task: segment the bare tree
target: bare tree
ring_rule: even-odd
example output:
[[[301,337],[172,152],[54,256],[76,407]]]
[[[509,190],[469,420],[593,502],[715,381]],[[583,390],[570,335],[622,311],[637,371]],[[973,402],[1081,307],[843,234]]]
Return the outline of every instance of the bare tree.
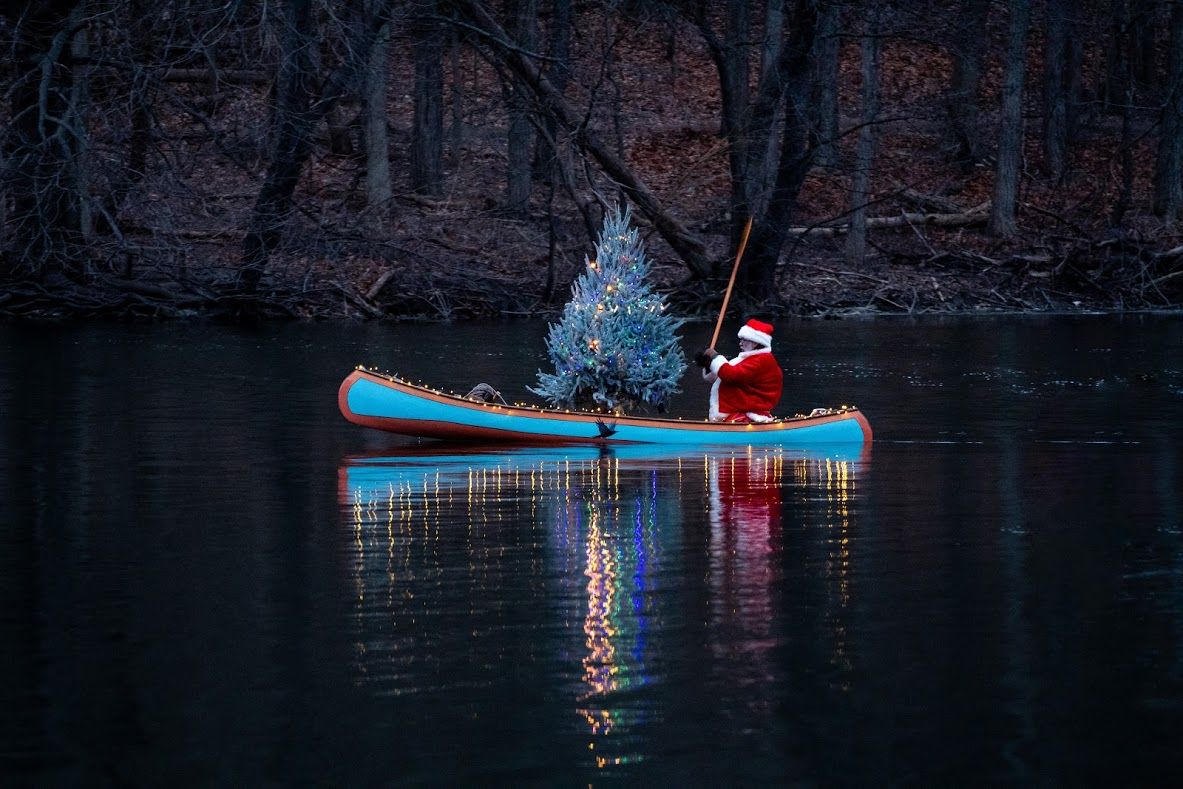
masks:
[[[784,96],[781,140],[776,161],[776,179],[762,215],[754,225],[749,246],[748,261],[737,278],[742,292],[750,299],[768,299],[774,292],[776,269],[797,204],[798,194],[813,163],[814,149],[808,141],[809,125],[808,103],[811,81],[809,64],[814,52],[817,39],[818,7],[812,0],[796,0],[791,15],[785,20],[788,33],[780,59],[778,73]]]
[[[815,160],[819,165],[829,166],[837,164],[837,148],[834,143],[838,136],[839,120],[839,104],[838,100],[841,17],[842,3],[837,0],[827,0],[822,3],[819,11],[817,56],[814,60],[814,94],[813,98],[814,116],[813,143],[817,149]]]
[[[316,63],[313,56],[318,44],[311,0],[288,0],[284,7],[282,36],[284,54],[277,82],[274,129],[270,160],[265,179],[256,199],[249,229],[244,238],[243,257],[239,281],[242,289],[249,293],[256,291],[271,252],[279,245],[282,229],[291,210],[291,199],[310,148],[315,119],[313,110]]]
[[[71,268],[76,261],[72,252],[81,245],[82,202],[77,157],[86,144],[86,129],[79,125],[82,109],[72,104],[83,97],[75,87],[76,71],[72,39],[79,31],[70,21],[80,21],[74,14],[78,2],[62,0],[26,3],[17,17],[13,48],[15,79],[11,91],[11,120],[6,134],[7,198],[11,201],[9,245],[5,258],[9,272],[37,274]]]
[[[748,3],[744,0],[728,0],[726,7],[726,26],[723,40],[719,41],[711,32],[709,25],[708,4],[700,3],[697,16],[719,73],[722,98],[722,132],[729,140],[728,150],[731,179],[732,244],[737,242],[740,229],[751,212],[750,185],[747,178],[748,148],[757,143],[750,135],[749,122],[749,50],[751,46],[749,27]]]
[[[727,138],[731,193],[730,206],[732,247],[736,244],[749,218],[755,220],[753,235],[754,251],[738,280],[741,294],[763,299],[771,287],[775,260],[768,257],[772,243],[778,256],[784,235],[761,227],[766,218],[793,209],[802,182],[812,163],[819,140],[809,99],[819,94],[815,80],[836,78],[837,72],[825,74],[809,65],[817,60],[814,50],[820,8],[816,0],[795,3],[791,14],[786,15],[783,0],[768,0],[764,8],[764,37],[758,81],[753,92],[747,82],[753,37],[749,32],[748,5],[742,0],[731,0],[727,7],[724,35],[717,34],[709,5],[699,1],[694,8],[694,18],[718,71],[722,98],[722,129]],[[784,128],[779,142],[772,137],[782,107]],[[786,161],[786,157],[800,165],[800,169]],[[797,139],[798,132],[807,135],[805,140]]]
[[[1068,59],[1070,51],[1069,42],[1068,0],[1048,0],[1046,8],[1047,28],[1044,65],[1044,163],[1047,170],[1054,178],[1060,179],[1065,172],[1068,128]]]
[[[987,41],[987,24],[991,0],[965,0],[963,12],[953,19],[954,30],[952,50],[953,64],[950,88],[946,103],[952,137],[955,148],[954,160],[963,172],[967,172],[981,159],[981,144],[978,126],[978,101],[982,72],[982,60]]]
[[[363,92],[363,120],[366,161],[366,194],[368,210],[378,218],[386,213],[392,192],[387,125],[388,44],[390,35],[390,22],[386,21],[381,27],[376,37],[365,77]],[[381,3],[374,0],[368,0],[368,10],[371,15],[381,11]]]
[[[1106,65],[1102,85],[1104,108],[1107,112],[1120,113],[1125,100],[1127,78],[1132,79],[1137,89],[1148,90],[1153,87],[1154,77],[1157,27],[1157,0],[1111,0],[1109,5],[1111,35],[1107,38]]]
[[[1154,180],[1154,211],[1170,224],[1176,220],[1183,205],[1183,183],[1180,178],[1183,171],[1183,3],[1176,3],[1171,7],[1169,52],[1166,85],[1167,97],[1162,109],[1159,140]]]
[[[572,0],[552,0],[549,34],[548,59],[543,74],[561,96],[566,89],[571,71],[571,47],[573,4]],[[542,134],[538,135],[534,163],[536,177],[549,180],[554,178],[560,152],[552,142],[558,141],[558,125],[552,114],[544,114],[541,120]]]
[[[849,229],[846,240],[845,255],[848,264],[859,268],[863,267],[866,250],[867,213],[871,195],[869,185],[874,153],[874,131],[878,110],[878,93],[880,70],[880,20],[882,11],[878,0],[868,0],[865,16],[864,29],[860,50],[861,54],[862,101],[861,118],[850,198],[851,202]]]
[[[118,229],[112,226],[130,192],[147,175],[149,158],[153,145],[153,80],[151,76],[151,65],[155,54],[155,37],[147,0],[131,0],[128,7],[128,67],[121,75],[125,81],[124,88],[130,108],[130,131],[125,151],[124,165],[113,176],[110,190],[104,201],[98,223],[101,231],[112,232]]]
[[[1121,117],[1121,128],[1118,148],[1121,171],[1120,187],[1113,208],[1110,220],[1113,227],[1121,227],[1131,204],[1134,174],[1133,139],[1133,112],[1135,96],[1135,79],[1133,63],[1133,18],[1128,7],[1123,6],[1116,10],[1113,21],[1115,25],[1114,37],[1125,45],[1119,45],[1117,58],[1114,64],[1114,77],[1121,96],[1118,106]]]
[[[990,221],[990,232],[1000,236],[1009,236],[1018,231],[1015,216],[1023,137],[1022,101],[1025,72],[1026,45],[1029,25],[1029,0],[1010,0],[1010,22],[1002,91],[1002,108],[994,196]]]
[[[69,24],[73,32],[70,43],[70,56],[74,64],[68,104],[67,126],[74,130],[73,159],[70,170],[77,214],[77,226],[81,242],[86,243],[91,240],[94,228],[91,203],[90,182],[92,176],[90,164],[90,139],[87,130],[87,111],[89,103],[88,62],[90,58],[90,48],[87,28],[88,2],[82,0],[70,15]]]
[[[442,186],[443,112],[443,81],[442,77],[443,31],[438,16],[438,3],[434,0],[416,0],[413,6],[413,17],[411,21],[414,79],[412,137],[410,163],[412,189],[425,194],[439,194]]]
[[[449,107],[451,116],[450,131],[450,160],[454,173],[459,169],[461,151],[464,141],[463,117],[465,92],[463,71],[461,67],[462,39],[459,26],[455,17],[456,12],[453,11],[454,18],[449,26],[449,38],[448,42],[450,62],[451,78]]]
[[[1127,67],[1138,91],[1149,92],[1155,88],[1157,40],[1157,35],[1160,24],[1158,9],[1160,3],[1156,0],[1133,0],[1129,9],[1129,36],[1128,41],[1129,51]]]
[[[349,30],[354,39],[347,43],[342,62],[323,81],[323,88],[318,92],[318,65],[316,57],[319,41],[311,0],[288,0],[284,7],[282,36],[284,52],[277,81],[275,122],[267,171],[256,198],[244,239],[239,279],[240,289],[247,294],[256,292],[271,254],[279,244],[283,229],[292,211],[292,198],[303,167],[311,151],[313,130],[350,90],[354,90],[369,60],[375,38],[387,15],[387,10],[371,18],[355,19]]]
[[[523,214],[528,210],[532,181],[532,158],[534,143],[533,127],[530,116],[532,103],[529,88],[512,78],[506,87],[508,99],[509,120],[507,134],[507,177],[506,206],[512,213]],[[507,31],[516,45],[527,52],[534,52],[537,41],[537,0],[510,0],[507,4],[507,13],[509,24]]]

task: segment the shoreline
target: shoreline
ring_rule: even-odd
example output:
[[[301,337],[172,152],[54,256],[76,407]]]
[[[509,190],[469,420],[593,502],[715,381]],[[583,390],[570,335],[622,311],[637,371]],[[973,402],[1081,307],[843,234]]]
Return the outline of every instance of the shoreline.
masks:
[[[262,297],[238,303],[211,304],[196,308],[179,308],[164,304],[125,304],[88,308],[65,304],[57,306],[40,299],[41,305],[30,309],[19,300],[0,299],[0,324],[160,323],[335,323],[462,323],[486,321],[555,320],[561,315],[562,306],[532,311],[491,311],[468,315],[388,314],[373,316],[354,310],[344,309],[339,311],[309,310],[312,314],[299,314],[299,304],[291,312]],[[1063,318],[1078,317],[1183,316],[1183,305],[1126,307],[1083,303],[1078,306],[1058,305],[1041,309],[983,305],[954,308],[887,309],[875,307],[855,307],[820,303],[808,310],[778,309],[765,304],[745,310],[734,306],[728,312],[732,317],[749,312],[767,314],[778,320],[793,319],[808,321],[854,321],[867,319],[994,318],[1034,317]],[[700,311],[682,316],[686,324],[712,324],[717,316]]]
[[[70,274],[60,272],[37,281],[28,279],[0,281],[0,320],[41,322],[104,321],[162,322],[197,320],[244,322],[345,320],[364,322],[447,322],[511,318],[553,319],[560,315],[583,265],[568,265],[559,272],[533,262],[517,268],[495,267],[491,261],[441,257],[405,262],[319,258],[303,267],[276,267],[254,294],[239,289],[237,267],[158,268],[128,277],[89,268]],[[878,256],[857,267],[848,267],[830,250],[815,248],[780,263],[775,270],[775,294],[759,303],[735,294],[729,309],[733,315],[763,313],[775,318],[834,319],[889,316],[1041,315],[1183,313],[1183,278],[1175,276],[1183,255],[1182,247],[1152,257],[1160,264],[1153,269],[1141,261],[1144,251],[1111,259],[1074,256],[1035,259],[1018,249],[990,258],[966,249],[917,260],[904,249]],[[672,312],[690,321],[716,319],[726,285],[724,265],[705,277],[690,276],[683,265],[668,258],[654,263],[649,278]],[[553,283],[547,297],[548,275]]]

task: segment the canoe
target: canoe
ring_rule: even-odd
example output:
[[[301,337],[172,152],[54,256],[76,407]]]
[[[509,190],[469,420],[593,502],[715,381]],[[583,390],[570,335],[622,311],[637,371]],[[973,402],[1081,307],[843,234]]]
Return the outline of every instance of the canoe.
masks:
[[[337,403],[343,416],[353,424],[408,436],[467,442],[506,442],[536,444],[662,444],[705,445],[778,445],[784,447],[806,447],[837,444],[870,444],[872,429],[863,414],[854,406],[841,406],[819,416],[784,418],[765,424],[730,424],[688,419],[623,416],[606,413],[557,410],[517,404],[508,405],[484,403],[410,383],[396,377],[358,367],[342,382]]]

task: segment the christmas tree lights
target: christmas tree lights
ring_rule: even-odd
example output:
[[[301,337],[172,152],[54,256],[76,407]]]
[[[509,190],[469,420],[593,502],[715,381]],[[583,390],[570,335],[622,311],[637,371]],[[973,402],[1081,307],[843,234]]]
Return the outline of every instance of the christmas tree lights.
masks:
[[[554,407],[603,408],[620,413],[640,407],[663,408],[675,392],[687,364],[674,333],[685,321],[666,314],[664,298],[653,291],[645,279],[650,267],[636,231],[630,227],[631,212],[614,209],[606,215],[595,255],[573,286],[572,295],[560,320],[550,326],[547,341],[548,356],[556,372],[538,374],[538,385],[529,390],[547,399]]]

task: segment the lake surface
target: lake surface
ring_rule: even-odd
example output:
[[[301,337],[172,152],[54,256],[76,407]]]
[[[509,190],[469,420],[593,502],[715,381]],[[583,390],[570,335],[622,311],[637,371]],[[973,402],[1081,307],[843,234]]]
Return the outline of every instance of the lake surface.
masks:
[[[207,326],[0,327],[0,783],[70,784],[591,784],[624,780],[676,783],[1168,783],[1183,765],[1183,318],[1087,317],[783,322],[774,346],[787,374],[781,413],[854,402],[876,429],[870,451],[549,450],[427,445],[347,425],[336,410],[336,386],[357,362],[458,391],[485,380],[519,401],[543,361],[544,324]],[[707,389],[690,375],[673,413],[701,416]],[[685,327],[690,353],[705,344],[711,326]]]

